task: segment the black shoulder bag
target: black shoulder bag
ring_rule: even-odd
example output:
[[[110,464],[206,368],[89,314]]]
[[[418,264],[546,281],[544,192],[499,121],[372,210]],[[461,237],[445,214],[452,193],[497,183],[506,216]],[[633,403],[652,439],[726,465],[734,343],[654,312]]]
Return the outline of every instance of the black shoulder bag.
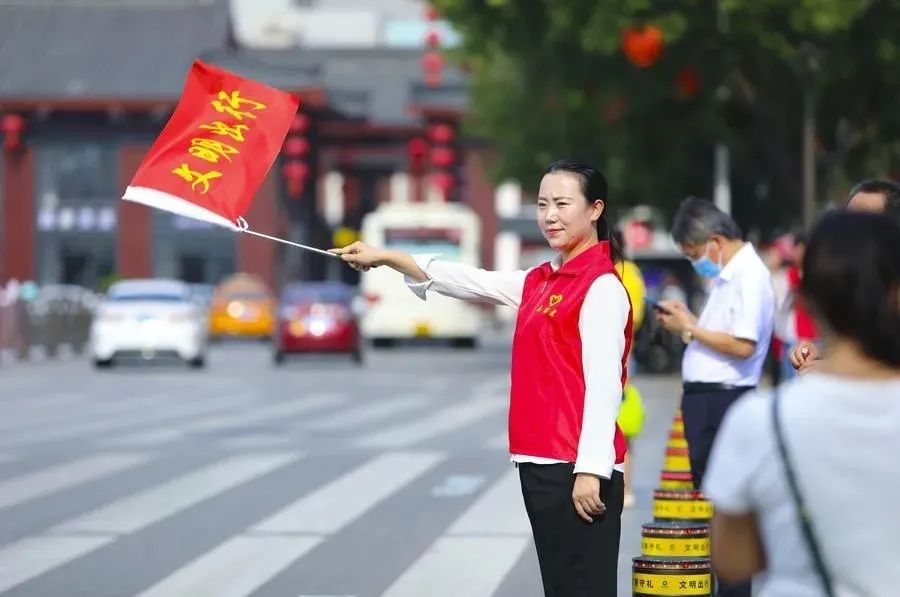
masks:
[[[834,597],[832,579],[827,569],[812,526],[812,522],[800,491],[794,468],[787,452],[779,411],[779,393],[777,388],[774,388],[772,398],[771,415],[778,451],[784,467],[789,487],[798,516],[803,536],[815,568],[827,597]]]

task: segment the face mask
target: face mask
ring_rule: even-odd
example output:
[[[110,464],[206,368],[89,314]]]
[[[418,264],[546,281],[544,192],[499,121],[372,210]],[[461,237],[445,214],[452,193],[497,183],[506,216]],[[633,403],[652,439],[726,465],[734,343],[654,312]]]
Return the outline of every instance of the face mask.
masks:
[[[693,267],[697,274],[706,278],[714,278],[718,276],[722,269],[722,265],[713,262],[709,256],[709,245],[707,242],[706,254],[702,257],[696,260],[691,261]]]

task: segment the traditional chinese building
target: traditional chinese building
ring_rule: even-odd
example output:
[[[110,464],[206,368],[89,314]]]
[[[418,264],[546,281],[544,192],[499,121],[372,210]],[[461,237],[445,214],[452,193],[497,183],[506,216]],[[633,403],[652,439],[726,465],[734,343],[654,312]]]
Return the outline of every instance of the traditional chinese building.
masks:
[[[106,276],[162,276],[209,283],[232,271],[256,272],[275,286],[287,278],[319,279],[326,275],[326,259],[118,199],[141,160],[173,110],[192,60],[197,58],[297,94],[302,104],[277,164],[269,174],[246,217],[255,230],[319,246],[330,246],[336,228],[357,229],[362,216],[382,201],[434,199],[467,201],[482,217],[484,262],[491,264],[496,221],[493,189],[484,172],[488,148],[460,135],[459,123],[467,101],[465,75],[445,64],[434,48],[442,41],[433,16],[412,18],[413,29],[394,26],[394,36],[426,35],[420,45],[349,44],[339,47],[275,44],[271,47],[251,47],[235,38],[231,6],[223,0],[84,0],[74,4],[54,0],[0,1],[0,139],[0,282],[9,278],[98,286]]]

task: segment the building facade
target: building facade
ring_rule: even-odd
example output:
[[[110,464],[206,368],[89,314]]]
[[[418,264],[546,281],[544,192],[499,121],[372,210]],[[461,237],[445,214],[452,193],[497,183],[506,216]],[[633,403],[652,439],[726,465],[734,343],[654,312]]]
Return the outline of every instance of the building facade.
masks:
[[[443,63],[437,80],[422,74],[428,48],[441,33],[429,35],[429,42],[412,43],[416,36],[446,29],[417,2],[386,2],[385,13],[355,20],[379,24],[336,46],[301,32],[342,10],[365,14],[364,5],[292,2],[201,0],[125,0],[115,3],[86,0],[74,4],[51,0],[0,2],[0,62],[5,66],[0,82],[0,233],[0,283],[11,278],[99,287],[110,277],[172,277],[213,284],[225,274],[241,271],[257,273],[276,288],[287,279],[320,279],[328,276],[326,259],[120,200],[123,190],[173,110],[192,60],[198,58],[299,95],[302,103],[292,135],[245,217],[256,230],[317,246],[331,246],[336,228],[357,229],[363,216],[381,201],[427,199],[425,180],[450,180],[441,193],[443,199],[465,201],[483,217],[483,262],[491,265],[496,221],[493,188],[484,172],[490,151],[483,143],[461,137],[459,124],[468,102],[465,75]],[[421,157],[434,154],[436,132],[447,136],[441,177],[434,179],[434,165]],[[296,22],[298,34],[283,25]]]

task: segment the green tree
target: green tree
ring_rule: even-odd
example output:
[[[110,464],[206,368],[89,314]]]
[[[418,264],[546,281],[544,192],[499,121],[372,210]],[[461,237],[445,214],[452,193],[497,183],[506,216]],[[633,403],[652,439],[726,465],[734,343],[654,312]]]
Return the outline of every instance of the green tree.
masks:
[[[498,147],[497,176],[515,176],[527,185],[536,183],[541,167],[554,157],[574,154],[588,157],[609,173],[617,204],[651,203],[670,210],[687,194],[711,196],[713,148],[722,141],[731,149],[733,207],[744,226],[768,226],[775,220],[786,224],[800,218],[802,190],[802,111],[805,94],[815,99],[819,202],[838,200],[853,179],[890,173],[900,158],[900,113],[892,106],[900,88],[900,57],[895,24],[900,22],[900,0],[664,0],[437,0],[433,3],[463,36],[456,56],[472,72],[471,132],[492,139]],[[621,48],[623,30],[649,23],[664,33],[664,51],[653,65],[642,69],[629,62]],[[698,74],[697,92],[687,97],[678,91],[675,81],[687,70]]]

